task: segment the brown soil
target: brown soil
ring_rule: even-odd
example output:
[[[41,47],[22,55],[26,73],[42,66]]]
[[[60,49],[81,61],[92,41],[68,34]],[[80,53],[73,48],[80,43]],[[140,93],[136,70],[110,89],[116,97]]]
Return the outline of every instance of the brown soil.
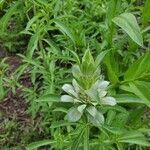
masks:
[[[26,112],[28,104],[25,101],[21,95],[21,89],[17,88],[14,94],[12,91],[8,91],[8,92],[7,96],[4,99],[0,101],[0,118],[1,116],[0,123],[0,130],[1,134],[6,133],[8,132],[6,128],[5,121],[7,120],[16,122],[18,126],[22,129],[23,129],[27,126],[30,126],[31,120],[31,118]],[[12,73],[18,68],[21,63],[20,59],[18,57],[14,56],[10,56],[7,54],[2,50],[1,49],[0,54],[1,58],[7,57],[7,64],[9,64],[9,68],[7,74],[8,77],[11,77]],[[23,86],[29,87],[31,84],[30,79],[29,81],[29,76],[25,75],[24,74],[21,78],[21,82]],[[0,149],[4,148],[3,147],[3,145],[0,145]],[[15,132],[19,132],[20,129],[16,129],[18,130],[13,133],[15,134]],[[8,141],[9,143],[9,140]]]

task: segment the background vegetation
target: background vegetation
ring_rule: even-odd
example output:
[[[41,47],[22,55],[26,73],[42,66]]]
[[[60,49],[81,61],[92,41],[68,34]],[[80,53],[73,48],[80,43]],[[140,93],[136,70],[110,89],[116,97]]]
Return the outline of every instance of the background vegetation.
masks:
[[[30,150],[35,149],[74,150],[138,150],[148,150],[150,146],[150,118],[149,114],[150,100],[150,22],[150,0],[0,0],[0,104],[0,149],[4,150],[11,149],[15,150],[26,149]],[[115,106],[107,105],[98,105],[94,107],[103,114],[105,122],[101,124],[100,118],[92,114],[91,115],[97,123],[93,124],[86,118],[87,112],[85,111],[82,118],[76,122],[68,121],[66,116],[72,106],[76,106],[76,103],[61,102],[61,95],[65,94],[62,89],[63,85],[72,82],[74,77],[79,83],[84,90],[90,88],[98,78],[109,81],[110,83],[107,89],[109,95],[115,98],[117,103]],[[81,114],[78,112],[74,112],[71,118],[76,119]],[[80,73],[73,67],[77,65],[80,67]]]

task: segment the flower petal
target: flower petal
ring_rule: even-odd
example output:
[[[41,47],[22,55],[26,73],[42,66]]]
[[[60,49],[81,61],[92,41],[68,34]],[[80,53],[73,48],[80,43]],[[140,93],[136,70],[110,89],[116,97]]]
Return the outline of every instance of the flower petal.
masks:
[[[73,97],[72,97],[68,95],[62,95],[61,97],[61,101],[64,102],[74,102],[74,101]]]
[[[83,113],[83,111],[86,107],[86,105],[84,104],[79,106],[77,107],[79,108],[77,108],[80,113]]]
[[[86,94],[94,101],[98,101],[99,97],[98,99],[98,90],[97,92],[99,80],[95,82],[95,83],[90,89],[86,90],[85,91]]]
[[[94,112],[95,110],[94,114],[95,113],[94,117],[93,115],[88,115],[89,120],[93,125],[97,126],[101,126],[104,122],[104,117],[102,113],[100,112],[95,108]]]
[[[76,103],[83,103],[81,101],[75,98],[74,101]]]
[[[80,87],[76,80],[74,78],[72,81],[72,84],[77,94],[78,92],[79,94],[80,88]]]
[[[96,114],[97,110],[94,106],[90,106],[87,108],[86,109],[89,113],[90,115],[94,117]]]
[[[105,97],[101,100],[101,104],[105,105],[109,105],[113,106],[116,105],[116,101],[115,98],[111,97],[107,96],[109,97]]]
[[[74,96],[77,98],[78,98],[78,95],[75,91],[72,85],[70,84],[64,84],[62,88],[65,92]]]
[[[100,81],[98,87],[99,88],[105,90],[109,84],[109,82],[107,81]]]
[[[69,109],[67,115],[67,117],[68,121],[72,122],[76,122],[77,121],[81,118],[82,114],[81,111],[80,113],[76,107],[73,107]]]
[[[107,92],[107,91],[99,89],[98,90],[99,97],[100,99],[106,96]]]

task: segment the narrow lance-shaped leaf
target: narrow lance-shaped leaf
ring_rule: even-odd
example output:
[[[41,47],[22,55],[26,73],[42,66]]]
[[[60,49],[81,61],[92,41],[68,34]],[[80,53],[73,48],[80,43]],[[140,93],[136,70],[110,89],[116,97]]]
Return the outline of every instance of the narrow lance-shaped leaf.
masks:
[[[56,142],[52,140],[44,140],[40,141],[34,142],[30,144],[26,147],[27,149],[28,150],[33,150],[39,147],[47,145],[55,144]]]
[[[37,33],[33,34],[30,39],[29,42],[27,49],[27,57],[32,58],[34,52],[38,45],[39,35],[38,31]]]
[[[96,57],[95,63],[97,68],[99,66],[105,56],[109,51],[110,50],[107,50],[102,52]]]
[[[0,23],[0,28],[1,32],[4,32],[6,29],[9,21],[12,16],[13,15],[17,12],[19,7],[21,7],[21,3],[23,3],[21,1],[17,1],[16,3],[15,1],[15,5],[14,3],[7,12],[8,13],[4,13],[6,14],[1,18]]]
[[[67,26],[65,24],[58,20],[56,20],[54,21],[58,28],[70,38],[73,42],[75,45],[75,41],[74,36],[72,30]]]
[[[124,79],[127,81],[133,81],[137,79],[142,78],[145,76],[147,76],[150,72],[150,60],[149,62],[150,56],[150,51],[146,51],[148,52],[146,53],[136,61],[132,64],[130,66],[126,72],[125,71]]]
[[[130,86],[130,88],[131,92],[132,92],[140,98],[142,99],[145,104],[149,107],[150,107],[150,82],[141,81],[137,81],[129,84]]]

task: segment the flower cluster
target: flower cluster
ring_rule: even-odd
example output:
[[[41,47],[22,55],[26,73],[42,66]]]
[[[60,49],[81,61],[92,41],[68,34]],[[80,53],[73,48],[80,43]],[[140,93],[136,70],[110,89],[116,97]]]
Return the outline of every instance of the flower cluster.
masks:
[[[62,95],[61,97],[61,101],[64,102],[69,102],[74,103],[74,106],[69,109],[67,116],[68,120],[72,122],[75,122],[79,120],[83,114],[84,112],[87,116],[89,121],[95,125],[98,126],[104,123],[104,117],[102,113],[98,110],[97,110],[96,106],[101,105],[109,105],[113,106],[116,105],[116,99],[110,96],[107,96],[107,88],[110,82],[102,80],[97,80],[90,88],[86,90],[81,87],[75,79],[73,79],[72,84],[64,84],[62,88],[67,94],[68,95]]]

